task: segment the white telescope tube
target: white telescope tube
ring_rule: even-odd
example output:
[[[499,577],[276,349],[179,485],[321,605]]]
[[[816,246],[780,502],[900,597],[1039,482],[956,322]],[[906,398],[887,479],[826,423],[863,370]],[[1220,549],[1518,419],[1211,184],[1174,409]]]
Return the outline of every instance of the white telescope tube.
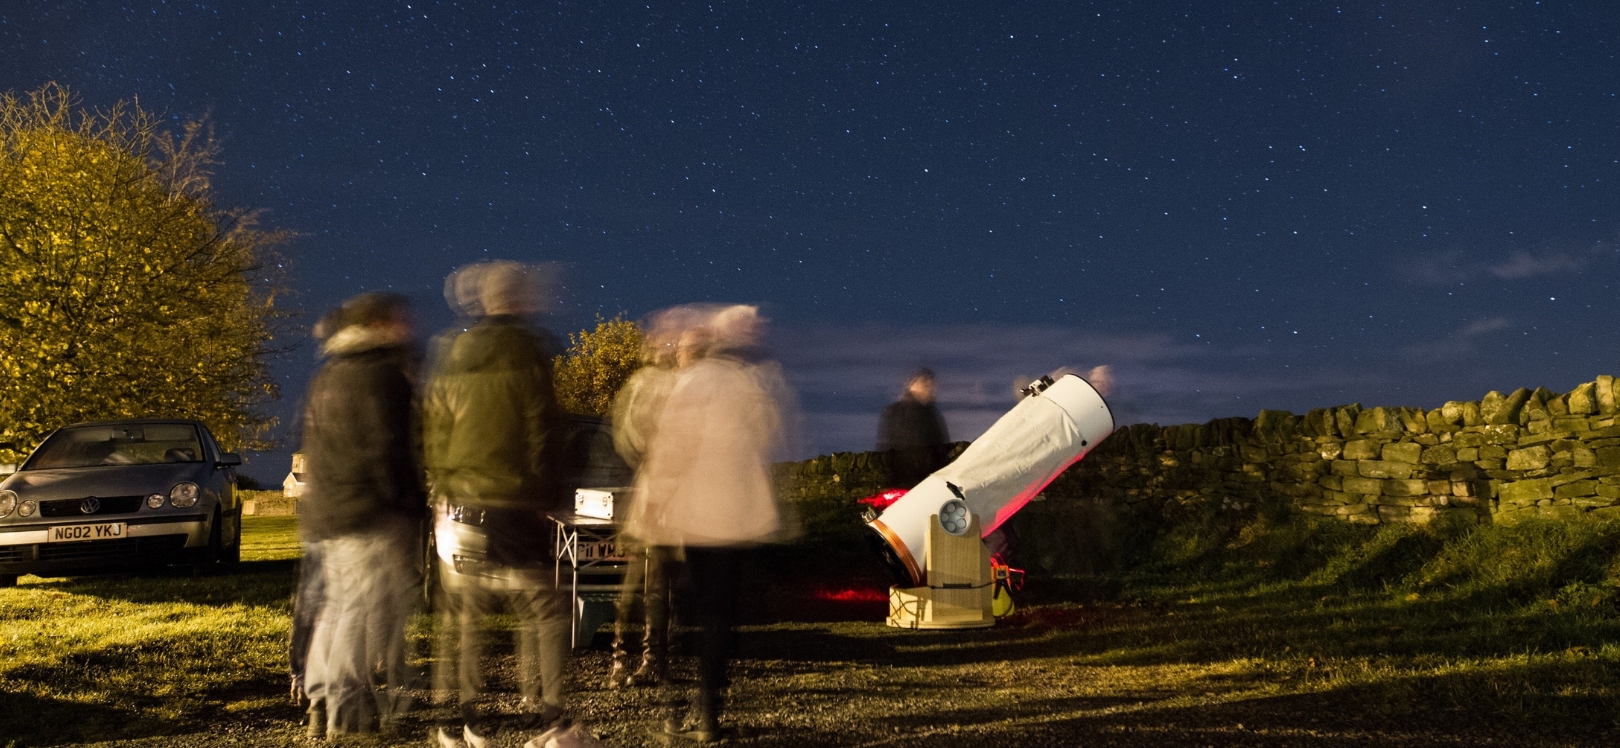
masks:
[[[1095,388],[1080,377],[1069,373],[1033,395],[1024,398],[950,464],[929,476],[869,523],[882,537],[918,587],[926,583],[926,570],[922,565],[922,554],[930,516],[938,514],[946,503],[959,498],[980,521],[983,534],[989,534],[1017,512],[1069,466],[1080,460],[1115,429],[1109,407]]]

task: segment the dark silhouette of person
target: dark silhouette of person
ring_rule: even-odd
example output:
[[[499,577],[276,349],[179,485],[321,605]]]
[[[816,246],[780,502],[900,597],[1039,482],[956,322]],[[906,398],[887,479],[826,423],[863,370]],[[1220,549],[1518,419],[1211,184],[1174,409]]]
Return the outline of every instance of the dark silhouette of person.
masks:
[[[936,381],[934,373],[926,368],[918,368],[907,380],[905,390],[900,399],[886,407],[881,415],[877,443],[877,450],[889,453],[889,487],[911,488],[947,463],[950,440],[945,421],[935,404]]]

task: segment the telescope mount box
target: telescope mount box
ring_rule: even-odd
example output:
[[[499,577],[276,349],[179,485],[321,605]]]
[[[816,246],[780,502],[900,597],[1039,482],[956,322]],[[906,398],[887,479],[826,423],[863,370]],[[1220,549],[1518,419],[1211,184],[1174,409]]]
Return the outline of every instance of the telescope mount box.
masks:
[[[994,588],[989,549],[982,540],[979,519],[975,514],[963,535],[953,535],[942,528],[938,515],[930,516],[930,526],[925,541],[924,561],[927,586],[907,588],[890,587],[890,612],[886,622],[890,627],[920,629],[966,629],[991,627],[994,623],[992,605]]]
[[[575,514],[584,517],[613,521],[621,523],[625,520],[629,502],[633,489],[626,487],[613,487],[611,488],[580,488],[575,491]]]

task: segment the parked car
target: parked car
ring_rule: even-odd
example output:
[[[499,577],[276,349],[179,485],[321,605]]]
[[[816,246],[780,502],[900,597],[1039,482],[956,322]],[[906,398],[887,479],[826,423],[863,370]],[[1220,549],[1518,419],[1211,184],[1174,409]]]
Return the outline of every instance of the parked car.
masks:
[[[0,587],[15,585],[19,574],[62,574],[97,570],[147,568],[176,563],[191,564],[198,574],[219,563],[234,563],[240,557],[241,503],[234,491],[235,467],[242,463],[239,455],[221,451],[208,429],[200,422],[185,420],[128,420],[70,425],[54,432],[11,474],[0,481]]]

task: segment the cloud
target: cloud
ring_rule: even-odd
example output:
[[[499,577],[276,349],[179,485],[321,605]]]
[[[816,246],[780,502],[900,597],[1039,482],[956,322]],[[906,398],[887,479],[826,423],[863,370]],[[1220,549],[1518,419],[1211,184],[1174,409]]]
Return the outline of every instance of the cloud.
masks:
[[[1549,252],[1538,256],[1529,252],[1519,251],[1512,254],[1507,261],[1489,266],[1487,270],[1494,277],[1505,280],[1514,280],[1542,275],[1548,275],[1579,271],[1585,268],[1587,259],[1562,252]]]
[[[1613,254],[1611,246],[1600,241],[1585,249],[1568,247],[1548,249],[1537,252],[1521,250],[1512,252],[1504,258],[1482,260],[1474,259],[1470,253],[1456,250],[1419,257],[1403,268],[1405,277],[1420,283],[1449,285],[1487,278],[1508,281],[1581,272],[1587,268],[1595,258]]]
[[[1468,338],[1486,334],[1506,329],[1511,326],[1511,320],[1504,317],[1492,317],[1478,320],[1470,323],[1457,332],[1458,336]]]
[[[1441,339],[1421,341],[1403,346],[1402,351],[1409,361],[1425,361],[1437,359],[1461,359],[1476,355],[1480,352],[1480,338],[1512,327],[1513,323],[1511,319],[1506,317],[1487,317],[1470,322]]]
[[[773,345],[800,397],[806,431],[803,441],[809,454],[870,449],[875,439],[878,412],[899,395],[906,373],[923,364],[938,372],[940,406],[954,439],[973,439],[1015,404],[1014,380],[1045,374],[1065,365],[1082,371],[1103,363],[1113,367],[1115,389],[1108,398],[1118,423],[1154,422],[1164,424],[1198,422],[1225,415],[1253,415],[1260,409],[1339,402],[1343,392],[1381,382],[1380,377],[1260,348],[1229,349],[1179,342],[1165,332],[1101,333],[1075,328],[1026,325],[901,326],[874,325],[787,327],[773,333]]]

